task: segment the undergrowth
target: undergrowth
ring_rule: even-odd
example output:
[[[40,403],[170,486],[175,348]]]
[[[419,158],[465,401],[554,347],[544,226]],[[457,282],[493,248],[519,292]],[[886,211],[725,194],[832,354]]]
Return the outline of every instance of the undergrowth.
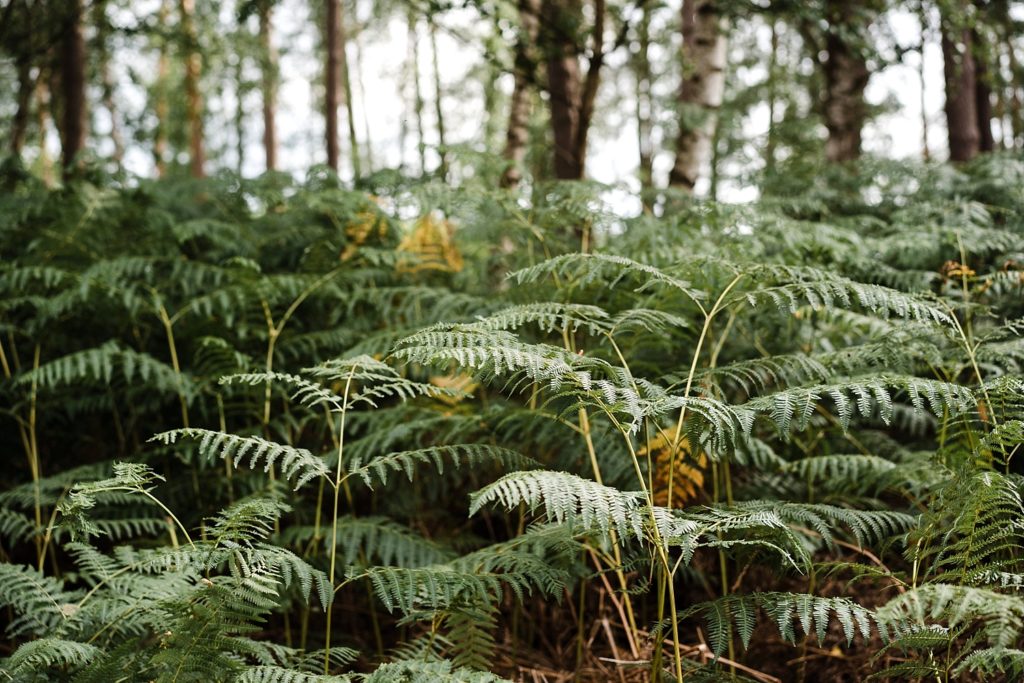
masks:
[[[760,668],[759,643],[781,638],[803,655],[800,676],[815,680],[809,649],[861,652],[857,675],[887,680],[1015,679],[1024,674],[1024,561],[1019,450],[1024,439],[1024,166],[1019,159],[992,156],[964,170],[865,163],[858,176],[745,206],[691,202],[623,221],[603,206],[599,188],[584,184],[536,186],[527,194],[397,183],[352,192],[316,172],[301,184],[280,176],[124,186],[98,181],[53,190],[7,167],[0,202],[0,346],[3,446],[10,474],[0,497],[0,602],[7,615],[2,677],[18,681],[497,681],[516,676],[546,644],[545,624],[572,624],[568,670],[583,670],[599,624],[624,672],[662,680],[740,680]],[[597,246],[590,254],[573,250],[580,230]]]

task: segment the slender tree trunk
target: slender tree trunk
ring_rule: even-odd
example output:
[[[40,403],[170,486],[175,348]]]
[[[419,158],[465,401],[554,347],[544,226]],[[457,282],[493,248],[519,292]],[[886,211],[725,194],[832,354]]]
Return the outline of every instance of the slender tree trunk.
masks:
[[[824,118],[828,134],[826,145],[826,158],[834,162],[844,162],[857,159],[861,154],[862,130],[867,114],[864,93],[870,77],[866,60],[857,47],[849,42],[845,35],[857,19],[855,14],[856,6],[843,0],[828,0],[829,29],[825,38],[826,61],[822,64],[825,83]]]
[[[356,74],[356,82],[359,96],[362,102],[367,102],[366,90],[364,82],[363,66],[364,64],[361,39],[364,28],[360,28],[353,36],[353,42],[355,50],[355,57],[353,66]],[[363,115],[362,119],[364,130],[364,144],[366,165],[369,172],[373,173],[375,166],[373,150],[374,146],[369,119],[368,109],[365,105],[362,110]]]
[[[589,132],[595,111],[596,97],[600,83],[600,76],[606,54],[603,41],[605,28],[606,10],[605,0],[594,0],[594,22],[591,52],[580,98],[579,113],[576,134],[574,155],[578,168],[579,178],[585,176],[585,166]]]
[[[637,28],[638,50],[634,59],[634,67],[636,90],[636,102],[637,136],[639,159],[638,173],[641,187],[641,196],[644,208],[648,211],[652,208],[650,192],[653,187],[653,160],[654,156],[653,137],[653,99],[651,91],[652,79],[650,56],[650,7],[644,3],[639,24]]]
[[[110,137],[114,148],[112,157],[119,169],[122,165],[124,153],[124,142],[121,130],[119,117],[114,97],[115,85],[110,68],[108,41],[110,26],[106,11],[107,1],[94,3],[94,8],[96,35],[95,40],[98,68],[102,91],[102,102],[110,118]]]
[[[583,161],[578,155],[578,145],[582,88],[578,55],[579,50],[572,27],[581,11],[579,0],[544,0],[542,31],[545,37],[545,46],[552,129],[554,141],[554,172],[557,179],[579,179],[583,177]]]
[[[437,30],[436,23],[428,17],[428,26],[432,55],[432,67],[435,91],[434,96],[435,112],[438,132],[440,161],[437,173],[442,181],[446,180],[448,172],[447,145],[443,107],[443,92],[437,42]]]
[[[10,153],[16,157],[20,157],[23,149],[29,122],[32,97],[35,86],[32,76],[30,60],[22,57],[17,64],[18,89],[17,94],[17,108],[11,126]]]
[[[676,156],[669,180],[670,186],[692,192],[701,171],[710,159],[718,114],[724,95],[727,42],[725,22],[720,18],[715,0],[684,0],[682,12],[684,55],[684,76],[678,99],[680,111],[679,133],[676,143]]]
[[[61,127],[61,161],[65,176],[73,172],[77,157],[83,148],[86,136],[87,118],[85,92],[86,53],[83,26],[83,9],[81,0],[71,0],[67,9],[68,13],[60,42],[59,55],[62,122]]]
[[[535,71],[535,46],[538,34],[540,5],[538,0],[519,0],[520,32],[515,46],[514,85],[509,108],[509,118],[503,157],[507,163],[501,179],[501,187],[516,188],[522,180],[522,168],[529,140],[529,122],[532,101],[530,87]]]
[[[775,128],[778,105],[778,82],[779,34],[777,22],[773,18],[771,26],[770,51],[768,81],[768,89],[769,125],[767,135],[765,153],[765,172],[767,176],[775,173],[776,161],[777,133]]]
[[[326,0],[326,35],[327,63],[325,77],[325,111],[327,163],[336,173],[339,169],[338,119],[341,48],[339,39],[340,25],[340,11],[339,0]]]
[[[203,105],[199,82],[201,74],[201,54],[199,49],[197,32],[194,23],[194,0],[179,0],[179,8],[182,34],[186,43],[185,76],[186,111],[189,128],[190,170],[192,177],[201,178],[205,176],[205,160],[203,126]]]
[[[414,8],[410,7],[408,13],[408,38],[411,49],[411,59],[410,72],[413,88],[413,99],[417,138],[417,145],[421,174],[426,174],[426,148],[424,118],[425,103],[420,84],[420,64],[419,41],[417,26],[417,19]]]
[[[245,59],[240,53],[235,64],[234,83],[236,98],[234,122],[236,141],[236,173],[240,178],[243,174],[246,156],[245,151],[246,144],[245,125],[245,111],[244,100],[247,89],[245,82]]]
[[[161,0],[158,12],[158,22],[161,35],[155,89],[156,102],[154,107],[156,122],[153,151],[155,164],[158,177],[163,178],[166,173],[168,107],[167,97],[169,70],[168,39],[167,41],[169,16],[168,0]]]
[[[946,95],[945,110],[948,132],[950,160],[956,162],[964,162],[973,159],[980,152],[980,141],[976,95],[976,75],[971,34],[969,29],[944,25],[942,33],[942,47],[944,63]]]
[[[1014,33],[1008,30],[1005,42],[1010,76],[1009,80],[1008,115],[1010,122],[1009,128],[1012,133],[1010,148],[1015,148],[1024,137],[1024,107],[1021,96],[1021,71],[1016,56],[1016,51],[1013,43]]]
[[[921,113],[922,137],[922,156],[925,161],[930,161],[931,155],[929,140],[929,118],[927,110],[926,85],[925,52],[929,22],[925,0],[921,0],[918,10],[918,16],[920,27],[920,37],[918,47],[920,61],[918,67],[918,74],[920,98],[919,102]]]
[[[278,63],[278,55],[272,40],[272,27],[271,6],[269,2],[265,1],[259,5],[259,38],[262,62],[261,75],[263,125],[263,145],[265,153],[265,166],[267,171],[277,170],[276,100],[276,94]]]
[[[354,180],[358,180],[361,176],[361,159],[356,129],[356,117],[353,106],[352,91],[347,52],[347,33],[343,8],[339,13],[339,21],[338,32],[342,86],[346,109],[351,159]]]
[[[992,128],[993,109],[991,98],[991,78],[988,67],[983,58],[982,39],[979,33],[975,29],[971,35],[974,52],[973,57],[975,64],[975,107],[977,114],[979,133],[979,151],[985,153],[994,151],[995,143]]]

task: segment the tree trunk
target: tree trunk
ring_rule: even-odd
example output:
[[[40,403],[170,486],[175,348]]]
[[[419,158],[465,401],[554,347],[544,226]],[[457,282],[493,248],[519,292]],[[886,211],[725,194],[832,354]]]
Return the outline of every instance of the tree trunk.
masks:
[[[367,102],[363,70],[364,62],[361,41],[362,32],[366,27],[361,27],[352,38],[355,50],[354,70],[356,74],[356,84],[362,102]],[[372,175],[375,167],[375,163],[373,151],[374,147],[369,119],[368,108],[364,106],[362,120],[364,131],[366,161],[367,169]]]
[[[710,160],[718,113],[724,95],[727,42],[725,22],[720,18],[715,0],[683,0],[682,21],[684,53],[684,76],[678,98],[679,108],[679,133],[676,143],[676,157],[669,179],[670,186],[692,192],[702,169]]]
[[[235,63],[234,75],[236,100],[234,124],[236,139],[236,172],[239,177],[243,176],[246,155],[245,114],[244,99],[247,89],[245,82],[245,59],[243,55],[239,54]]]
[[[439,145],[440,162],[437,171],[437,175],[442,181],[446,180],[448,172],[447,147],[443,107],[441,75],[437,43],[437,34],[436,23],[428,17],[428,27],[432,53],[432,65],[435,90],[434,99]]]
[[[414,113],[417,132],[417,147],[420,164],[420,175],[426,174],[426,148],[424,118],[424,109],[425,105],[420,82],[420,58],[417,25],[417,19],[414,9],[410,7],[408,13],[408,38],[410,49],[410,75],[412,80]]]
[[[921,112],[922,138],[922,156],[925,161],[931,161],[931,154],[929,142],[929,119],[926,106],[927,101],[926,94],[926,81],[925,48],[927,43],[928,19],[928,9],[924,0],[920,0],[918,11],[918,18],[920,25],[920,38],[918,46],[918,51],[920,60],[918,68],[919,91],[920,95],[919,104]]]
[[[345,101],[350,147],[350,152],[353,175],[353,179],[357,181],[361,176],[361,160],[357,135],[353,102],[351,82],[349,71],[347,52],[347,32],[344,17],[344,10],[340,9],[339,14],[338,34],[341,74],[341,82]]]
[[[577,44],[573,25],[581,13],[581,6],[578,0],[544,0],[542,32],[545,46],[552,129],[554,140],[554,172],[557,179],[579,179],[583,177],[583,159],[579,157],[578,145],[582,91]]]
[[[83,28],[83,13],[81,0],[72,0],[67,10],[66,24],[63,29],[59,49],[60,88],[61,94],[61,162],[65,176],[73,172],[77,157],[84,145],[86,133],[86,111],[85,84],[86,55]]]
[[[15,157],[20,157],[23,149],[27,131],[33,92],[36,86],[31,73],[31,64],[28,59],[23,58],[18,62],[17,73],[18,80],[17,103],[17,108],[11,125],[10,154]]]
[[[775,128],[778,105],[778,83],[779,71],[778,67],[779,55],[779,36],[778,23],[773,19],[771,25],[770,52],[768,71],[768,127],[765,151],[765,172],[766,176],[774,175],[776,164],[777,133]]]
[[[110,69],[109,51],[107,42],[109,37],[110,25],[106,12],[107,2],[105,0],[94,3],[94,24],[96,29],[95,44],[97,56],[97,64],[102,90],[102,102],[110,118],[110,137],[114,148],[112,157],[119,169],[122,165],[124,153],[124,143],[117,109],[114,98],[115,84]]]
[[[531,104],[530,86],[535,72],[535,48],[539,26],[539,0],[519,0],[520,32],[515,46],[514,85],[511,97],[505,147],[503,155],[507,165],[501,179],[501,187],[516,188],[522,180],[522,165],[525,158],[529,137],[529,123]]]
[[[976,74],[970,29],[944,25],[942,32],[942,47],[944,62],[946,96],[945,111],[947,122],[950,160],[956,162],[971,161],[980,151],[980,141],[976,95]]]
[[[651,89],[653,79],[652,76],[649,50],[650,46],[650,7],[644,3],[640,22],[637,28],[638,50],[634,58],[634,67],[636,91],[636,110],[639,163],[638,173],[641,187],[641,196],[644,208],[649,211],[652,207],[650,201],[650,192],[653,186],[653,101]]]
[[[168,0],[161,0],[158,12],[158,22],[161,35],[155,89],[156,100],[154,108],[156,119],[153,150],[154,160],[158,177],[163,178],[166,173],[167,127],[168,111],[167,94],[169,71],[169,62],[167,34],[169,15]]]
[[[973,57],[975,64],[975,106],[979,131],[979,151],[985,153],[994,151],[995,143],[992,128],[993,109],[991,99],[991,77],[987,65],[984,60],[980,33],[974,30],[972,36]]]
[[[203,127],[203,106],[199,83],[201,72],[201,57],[196,29],[194,23],[194,0],[180,0],[179,7],[182,34],[186,43],[185,74],[186,112],[189,128],[190,170],[192,177],[201,178],[205,176],[205,161]]]
[[[36,102],[39,152],[38,163],[41,172],[41,176],[45,186],[50,187],[54,184],[54,173],[47,143],[49,124],[49,113],[51,101],[53,96],[47,84],[45,70],[41,69],[36,81],[35,98]]]
[[[276,102],[276,94],[278,54],[273,44],[271,34],[272,28],[270,3],[265,1],[260,3],[259,10],[259,37],[262,61],[261,76],[263,127],[263,143],[265,154],[265,166],[267,171],[277,170]]]
[[[828,135],[826,146],[826,158],[833,162],[844,162],[857,159],[861,154],[862,130],[867,115],[864,94],[870,75],[865,59],[856,46],[846,40],[846,34],[853,29],[852,23],[855,19],[855,6],[842,0],[829,0],[827,9],[829,26],[825,39],[826,60],[822,66],[825,83],[825,99],[823,103],[823,113]]]
[[[1014,34],[1009,30],[1005,42],[1008,61],[1009,77],[1008,85],[1010,90],[1007,105],[1009,121],[1009,126],[1012,136],[1010,150],[1016,147],[1024,137],[1024,106],[1022,106],[1020,70],[1013,41]]]
[[[326,0],[326,38],[327,60],[325,79],[325,111],[327,163],[336,173],[339,169],[338,122],[339,90],[341,50],[339,38],[340,24],[340,13],[339,0]]]

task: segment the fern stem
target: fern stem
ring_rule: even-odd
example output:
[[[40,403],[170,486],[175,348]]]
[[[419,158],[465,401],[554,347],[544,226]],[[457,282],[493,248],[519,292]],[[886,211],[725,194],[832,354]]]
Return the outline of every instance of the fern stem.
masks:
[[[672,503],[677,454],[680,448],[683,425],[686,417],[687,403],[692,389],[692,385],[703,346],[706,340],[714,318],[720,310],[726,297],[733,287],[737,285],[744,275],[742,273],[735,276],[719,296],[705,318],[692,359],[683,394],[683,400],[676,426],[670,456],[668,479],[667,508],[672,508]]]
[[[42,510],[40,481],[41,477],[36,426],[37,422],[38,371],[40,364],[40,346],[37,342],[34,350],[32,383],[31,387],[28,432],[30,449],[28,454],[31,474],[33,481],[33,503],[35,522],[35,531],[34,535],[38,556],[38,561],[41,568],[45,557],[44,548],[38,535],[39,530],[42,526]]]
[[[158,299],[157,303],[158,309],[158,315],[164,328],[167,340],[171,362],[175,375],[181,411],[183,428],[190,428],[187,399],[184,393],[184,387],[183,380],[173,329],[173,323],[166,309]]]
[[[338,521],[339,499],[342,479],[345,424],[349,402],[349,393],[354,376],[359,366],[357,362],[352,367],[347,378],[342,397],[341,415],[339,419],[337,464],[333,495],[331,551],[329,569],[329,581],[333,587],[335,581],[338,534]],[[327,610],[325,630],[325,641],[324,674],[329,675],[330,663],[331,627],[334,600],[329,603]]]

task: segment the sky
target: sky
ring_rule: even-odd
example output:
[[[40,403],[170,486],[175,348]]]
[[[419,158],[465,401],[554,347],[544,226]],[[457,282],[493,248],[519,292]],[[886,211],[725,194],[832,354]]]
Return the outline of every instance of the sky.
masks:
[[[276,11],[274,41],[279,50],[281,76],[278,107],[279,162],[282,169],[303,176],[312,163],[323,163],[323,119],[317,103],[323,68],[316,56],[319,16],[312,16],[309,0],[282,0]],[[872,105],[888,100],[898,103],[894,112],[877,117],[864,131],[864,150],[896,158],[920,158],[922,150],[922,99],[929,124],[929,147],[937,158],[945,157],[942,57],[939,44],[928,44],[924,53],[924,96],[918,72],[921,56],[909,51],[903,61],[874,74],[865,94]],[[350,56],[358,49],[363,82],[353,82],[358,135],[362,143],[369,136],[375,168],[397,166],[403,157],[399,141],[403,116],[408,115],[401,90],[404,63],[409,49],[408,28],[403,16],[395,16],[380,30],[367,31],[349,44]],[[477,138],[483,125],[483,84],[471,72],[481,61],[482,40],[486,30],[467,9],[443,15],[438,41],[443,90],[448,96],[442,99],[451,143]],[[588,178],[619,187],[610,194],[627,214],[640,206],[628,197],[638,189],[636,127],[630,106],[603,106],[599,105],[599,117],[591,136],[587,165]],[[248,117],[244,146],[246,175],[256,175],[263,171],[259,93],[254,91],[241,100]],[[419,34],[421,85],[427,101],[425,111],[428,145],[435,143],[429,40],[422,22]],[[631,86],[627,69],[614,70],[627,58],[624,49],[609,58],[600,102],[609,103],[617,88],[628,94]],[[903,45],[918,44],[920,21],[911,13],[896,11],[888,18],[894,36]],[[744,134],[755,139],[768,129],[767,105],[755,108],[743,123]],[[148,149],[136,147],[125,157],[128,171],[144,175],[152,174],[152,160]],[[229,118],[237,105],[236,94],[227,90],[220,98],[209,99],[210,114]],[[662,142],[655,163],[655,181],[665,182],[671,162],[671,140]],[[756,198],[756,189],[727,183],[719,190],[721,200],[744,201]],[[132,110],[146,110],[142,92],[125,87],[118,92]],[[745,31],[739,38],[767,45],[770,33],[767,25]],[[729,75],[754,81],[764,77],[764,70],[755,68]],[[677,86],[663,78],[654,86],[666,95]],[[405,160],[412,161],[416,157],[411,134],[406,141]],[[503,92],[511,92],[512,78],[507,73],[498,82]],[[228,24],[232,19],[231,3],[224,3],[222,11]],[[133,12],[144,12],[146,0],[133,4]],[[347,158],[347,136],[342,135],[342,160]],[[731,49],[742,50],[742,41],[732,40]],[[139,55],[139,60],[152,59],[155,68],[155,55]],[[656,50],[676,49],[668,45],[655,45]],[[662,13],[667,21],[676,19],[673,13]],[[428,167],[438,158],[430,151]],[[342,168],[342,177],[350,175],[350,169]],[[364,2],[356,7],[365,14]]]

